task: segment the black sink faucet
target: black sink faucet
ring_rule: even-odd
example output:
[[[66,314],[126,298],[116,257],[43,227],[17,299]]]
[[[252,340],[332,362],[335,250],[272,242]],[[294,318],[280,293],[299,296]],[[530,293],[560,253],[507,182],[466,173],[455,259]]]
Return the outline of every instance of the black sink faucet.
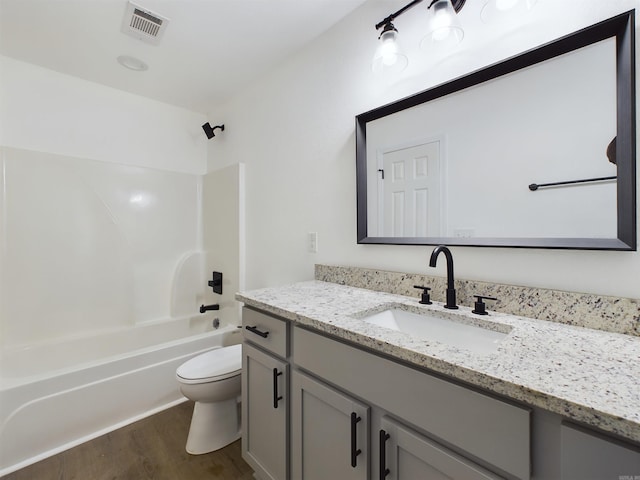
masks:
[[[431,267],[436,267],[438,255],[442,252],[445,256],[447,264],[447,278],[446,301],[445,308],[450,309],[458,309],[456,302],[456,292],[454,286],[454,277],[453,258],[450,250],[445,245],[440,245],[435,248],[432,253],[430,258],[429,265]]]

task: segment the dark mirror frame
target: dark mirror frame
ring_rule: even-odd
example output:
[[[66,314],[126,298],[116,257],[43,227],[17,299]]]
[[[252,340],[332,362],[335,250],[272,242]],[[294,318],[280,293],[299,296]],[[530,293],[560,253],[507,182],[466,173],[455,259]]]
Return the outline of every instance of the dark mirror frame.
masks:
[[[428,245],[446,244],[457,246],[512,247],[635,251],[637,247],[636,230],[636,165],[635,60],[635,10],[631,10],[513,57],[427,90],[361,114],[356,117],[357,232],[357,243],[362,244]],[[609,38],[616,38],[616,67],[617,123],[616,162],[618,170],[617,187],[617,238],[496,238],[422,237],[369,237],[367,231],[367,163],[366,134],[367,123],[421,104],[482,83]]]

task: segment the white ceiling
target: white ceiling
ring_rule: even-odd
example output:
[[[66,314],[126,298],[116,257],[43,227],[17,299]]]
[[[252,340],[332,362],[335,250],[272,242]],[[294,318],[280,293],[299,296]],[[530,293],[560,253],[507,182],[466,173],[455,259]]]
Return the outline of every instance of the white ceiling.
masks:
[[[135,4],[170,19],[165,33],[158,46],[148,44],[121,33],[121,27],[128,0],[0,0],[0,54],[105,85],[196,111],[206,113],[245,86],[253,79],[296,51],[336,23],[366,0],[134,0]],[[118,64],[116,58],[121,55],[131,55],[150,65],[146,72],[131,71]]]

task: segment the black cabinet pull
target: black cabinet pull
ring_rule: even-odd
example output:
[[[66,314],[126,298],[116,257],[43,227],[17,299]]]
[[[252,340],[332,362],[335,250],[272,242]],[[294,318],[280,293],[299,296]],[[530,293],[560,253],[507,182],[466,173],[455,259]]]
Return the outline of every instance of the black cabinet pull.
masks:
[[[281,373],[283,372],[278,372],[278,368],[273,368],[273,408],[276,409],[278,408],[278,402],[283,399],[283,397],[278,395],[278,377],[283,374]]]
[[[386,466],[386,442],[391,436],[384,430],[382,428],[379,432],[379,471],[380,469],[379,478],[381,480],[385,480],[386,476],[391,472]]]
[[[260,336],[264,338],[267,338],[269,334],[269,332],[268,331],[264,332],[259,330],[257,327],[258,326],[246,326],[245,328],[251,332]]]
[[[357,465],[357,456],[363,452],[359,449],[357,449],[357,424],[361,419],[354,411],[351,414],[351,466],[356,469]]]

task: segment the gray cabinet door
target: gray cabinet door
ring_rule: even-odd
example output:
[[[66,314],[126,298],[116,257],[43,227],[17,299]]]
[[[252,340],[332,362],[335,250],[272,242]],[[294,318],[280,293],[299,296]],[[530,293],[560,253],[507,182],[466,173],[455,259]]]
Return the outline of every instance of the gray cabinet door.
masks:
[[[242,401],[242,456],[262,480],[287,480],[287,427],[288,405],[288,364],[271,356],[244,342],[243,347]]]
[[[605,437],[583,428],[564,422],[561,427],[561,480],[567,480],[636,479],[640,478],[640,448]]]
[[[379,454],[378,460],[380,480],[437,480],[454,479],[477,480],[495,480],[501,478],[427,438],[411,430],[386,416],[381,419],[381,429],[378,436]]]
[[[369,407],[338,391],[298,371],[292,371],[292,478],[298,480],[369,480]]]

